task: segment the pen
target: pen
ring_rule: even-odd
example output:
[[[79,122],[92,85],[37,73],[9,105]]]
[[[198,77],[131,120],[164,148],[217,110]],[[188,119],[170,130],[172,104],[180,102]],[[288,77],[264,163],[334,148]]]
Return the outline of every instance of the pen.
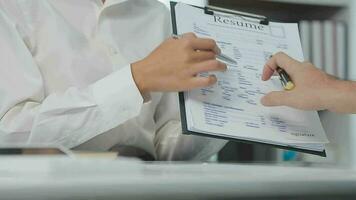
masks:
[[[235,65],[238,63],[233,59],[228,56],[221,53],[217,55],[216,54],[217,59],[218,59],[225,62]],[[182,37],[182,36],[174,34],[172,34],[172,37],[175,39],[181,39]]]
[[[283,87],[284,87],[285,90],[292,90],[295,86],[290,77],[285,70],[279,67],[278,66],[276,70],[280,77],[281,82]]]

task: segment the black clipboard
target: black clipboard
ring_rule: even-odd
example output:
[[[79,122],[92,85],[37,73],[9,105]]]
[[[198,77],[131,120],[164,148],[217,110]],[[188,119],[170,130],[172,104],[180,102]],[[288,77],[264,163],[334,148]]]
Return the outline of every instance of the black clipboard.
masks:
[[[261,142],[245,140],[208,134],[196,132],[188,130],[186,114],[185,101],[185,92],[178,92],[179,99],[180,113],[181,118],[182,134],[203,136],[212,138],[223,139],[227,140],[232,141],[249,144],[257,144],[271,147],[275,147],[280,149],[291,150],[299,152],[306,153],[323,157],[326,157],[326,152],[325,150],[321,152],[317,151],[302,149],[291,146],[285,146],[272,144]],[[195,6],[194,7],[204,10],[204,13],[208,15],[214,15],[216,11],[223,13],[236,15],[243,18],[247,18],[257,20],[261,24],[265,25],[269,25],[269,19],[264,16],[243,12],[212,6],[201,7]],[[178,3],[171,1],[170,4],[171,11],[172,29],[174,34],[178,34],[176,19],[175,7]]]

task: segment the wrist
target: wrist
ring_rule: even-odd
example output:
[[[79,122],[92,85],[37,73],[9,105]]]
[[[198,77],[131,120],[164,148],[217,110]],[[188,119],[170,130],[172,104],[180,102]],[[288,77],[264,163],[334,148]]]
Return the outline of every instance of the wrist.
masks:
[[[327,109],[333,112],[343,113],[354,112],[355,110],[352,106],[354,100],[355,102],[356,98],[356,83],[351,81],[347,81],[337,80],[335,79],[331,85],[331,89],[328,93],[328,95],[326,99],[330,99],[327,103]]]
[[[147,85],[145,82],[145,76],[143,70],[144,69],[142,61],[139,61],[132,64],[131,65],[131,70],[134,81],[135,82],[138,89],[142,95],[143,96],[147,95],[149,92],[149,88],[148,90]]]

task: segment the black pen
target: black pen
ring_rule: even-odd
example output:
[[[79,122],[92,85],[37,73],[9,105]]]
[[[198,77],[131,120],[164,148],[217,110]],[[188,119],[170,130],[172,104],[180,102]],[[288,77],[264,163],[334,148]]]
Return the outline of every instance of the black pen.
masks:
[[[278,66],[276,70],[280,77],[281,82],[283,87],[284,87],[285,90],[292,90],[295,86],[295,85],[292,81],[290,77],[285,70],[279,67]]]

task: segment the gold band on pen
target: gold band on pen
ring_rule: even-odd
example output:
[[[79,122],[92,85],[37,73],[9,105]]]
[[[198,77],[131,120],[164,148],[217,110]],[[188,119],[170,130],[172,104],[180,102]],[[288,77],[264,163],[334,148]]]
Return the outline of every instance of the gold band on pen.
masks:
[[[285,90],[290,90],[294,89],[295,85],[292,81],[290,77],[285,70],[279,67],[278,66],[276,70],[280,77],[281,82],[283,87],[284,87]]]

